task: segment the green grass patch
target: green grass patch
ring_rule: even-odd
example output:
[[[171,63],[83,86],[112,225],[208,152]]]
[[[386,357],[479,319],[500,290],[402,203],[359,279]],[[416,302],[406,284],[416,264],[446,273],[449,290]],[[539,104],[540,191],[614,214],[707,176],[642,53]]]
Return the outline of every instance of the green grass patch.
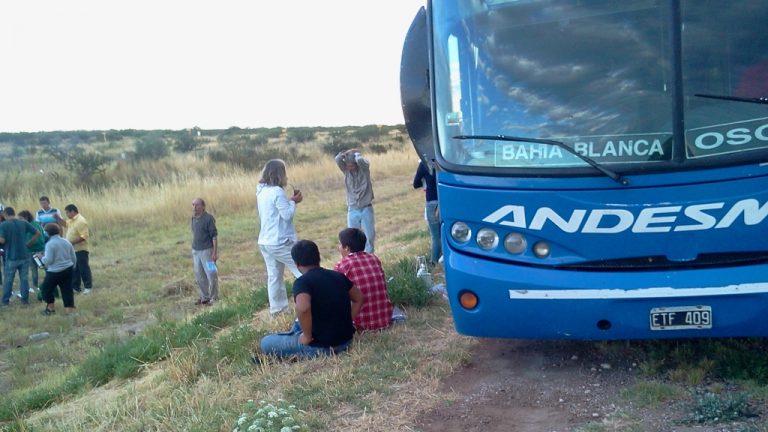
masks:
[[[388,282],[388,293],[393,304],[403,306],[413,306],[419,308],[425,307],[431,300],[433,296],[421,280],[416,277],[416,269],[413,259],[403,258],[393,264],[385,267],[385,273],[389,279]]]
[[[626,389],[622,393],[622,397],[641,407],[653,407],[658,406],[665,402],[678,399],[686,394],[684,391],[675,386],[658,382],[649,381],[645,382],[639,382]]]
[[[641,371],[650,376],[667,371],[673,371],[680,368],[690,371],[694,374],[687,378],[699,379],[694,375],[704,373],[710,374],[715,378],[725,379],[752,380],[761,384],[768,384],[768,356],[755,354],[768,351],[768,339],[760,338],[728,338],[724,339],[708,339],[647,341],[638,346],[643,359],[640,365]]]
[[[101,386],[116,377],[129,378],[139,373],[145,365],[161,360],[167,357],[171,348],[190,346],[198,340],[211,338],[216,330],[232,325],[265,305],[265,297],[262,289],[233,304],[218,306],[183,323],[165,322],[148,328],[144,334],[122,340],[116,339],[107,342],[99,352],[86,358],[64,383],[49,385],[43,384],[19,394],[13,394],[0,400],[0,421],[11,421],[30,411],[41,409],[76,393],[88,386]],[[257,336],[247,332],[235,332],[233,339],[223,338],[221,343],[227,352],[231,353],[236,351],[233,347],[244,338],[252,338]],[[241,360],[245,354],[239,353]]]
[[[429,237],[428,231],[424,229],[416,229],[402,233],[396,236],[394,240],[400,242],[408,243],[420,239],[425,239]]]

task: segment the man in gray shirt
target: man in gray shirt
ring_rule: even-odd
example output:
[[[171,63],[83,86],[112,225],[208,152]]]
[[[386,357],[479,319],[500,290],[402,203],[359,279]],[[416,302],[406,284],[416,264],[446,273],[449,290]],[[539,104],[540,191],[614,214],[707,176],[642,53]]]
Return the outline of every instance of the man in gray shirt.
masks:
[[[372,205],[374,196],[370,173],[370,162],[364,158],[358,149],[350,149],[340,152],[335,158],[336,164],[344,174],[348,208],[347,223],[348,228],[360,228],[365,234],[367,239],[365,248],[365,252],[370,253],[374,252],[375,224],[374,212]]]
[[[191,219],[193,268],[200,295],[199,299],[194,303],[198,305],[212,305],[213,301],[218,299],[218,283],[216,262],[218,258],[217,233],[215,218],[205,211],[205,203],[203,199],[197,198],[192,201],[193,215]]]

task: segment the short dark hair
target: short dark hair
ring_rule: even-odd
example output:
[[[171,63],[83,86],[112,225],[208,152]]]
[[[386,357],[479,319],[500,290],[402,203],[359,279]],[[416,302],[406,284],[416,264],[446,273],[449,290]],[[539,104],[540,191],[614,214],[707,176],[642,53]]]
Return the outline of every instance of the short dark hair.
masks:
[[[49,223],[45,225],[44,229],[48,236],[58,235],[60,234],[60,230],[59,226],[55,223]]]
[[[48,196],[41,196],[39,199],[39,201],[45,201],[50,202],[50,200]]]
[[[19,212],[18,216],[29,222],[32,222],[33,218],[31,213],[27,210],[23,210]]]
[[[4,212],[6,216],[10,217],[15,216],[15,211],[13,207],[5,207]]]
[[[69,204],[65,207],[65,211],[71,211],[77,213],[79,213],[77,206],[76,206],[73,204]]]
[[[366,244],[367,238],[364,232],[357,228],[346,228],[340,232],[338,236],[340,244],[345,247],[349,248],[351,252],[359,252],[364,250]]]
[[[320,262],[320,256],[318,246],[313,241],[307,240],[300,240],[291,248],[291,256],[296,264],[296,265],[307,266],[319,266]]]

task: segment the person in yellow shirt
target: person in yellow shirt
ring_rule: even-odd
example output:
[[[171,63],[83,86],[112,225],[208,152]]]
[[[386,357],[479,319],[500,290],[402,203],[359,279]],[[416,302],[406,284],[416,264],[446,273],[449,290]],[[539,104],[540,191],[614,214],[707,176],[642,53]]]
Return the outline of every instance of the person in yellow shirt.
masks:
[[[72,287],[75,292],[81,292],[81,279],[83,287],[82,294],[89,294],[92,289],[92,276],[89,264],[89,233],[87,220],[80,214],[78,209],[74,204],[70,204],[65,207],[65,213],[67,217],[66,226],[66,238],[74,247],[77,262],[76,267],[73,272]]]

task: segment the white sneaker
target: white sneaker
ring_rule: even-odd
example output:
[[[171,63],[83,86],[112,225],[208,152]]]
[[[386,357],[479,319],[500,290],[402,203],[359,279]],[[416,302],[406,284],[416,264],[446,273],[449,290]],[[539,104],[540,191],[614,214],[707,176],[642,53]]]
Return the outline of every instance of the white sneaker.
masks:
[[[82,291],[83,296],[84,295],[87,295],[91,293],[92,290],[87,288]]]

